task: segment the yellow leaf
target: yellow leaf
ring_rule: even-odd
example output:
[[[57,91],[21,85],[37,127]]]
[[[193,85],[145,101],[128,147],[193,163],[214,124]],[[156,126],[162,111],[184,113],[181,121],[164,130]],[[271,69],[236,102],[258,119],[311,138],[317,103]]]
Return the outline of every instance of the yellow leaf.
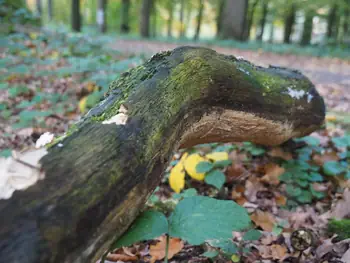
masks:
[[[207,160],[198,154],[191,154],[191,155],[187,157],[184,161],[184,166],[186,171],[193,179],[201,181],[204,180],[205,174],[206,173],[199,173],[196,171],[196,167],[198,163],[205,161]]]
[[[214,153],[210,153],[206,155],[207,158],[214,161],[219,161],[228,160],[229,157],[227,152],[212,152]]]
[[[83,97],[79,102],[79,109],[81,113],[83,113],[87,110],[86,109],[87,96]]]
[[[326,119],[325,117],[326,121],[336,121],[337,119],[338,118],[334,115],[326,115]]]
[[[37,39],[38,35],[38,34],[31,32],[33,33],[29,33],[30,38],[33,40]]]
[[[170,186],[176,193],[180,193],[183,188],[184,188],[185,184],[185,173],[183,165],[181,161],[175,166],[174,166],[170,172],[169,181]]]
[[[235,263],[240,261],[240,259],[239,255],[235,254],[234,253],[231,257],[232,262],[236,262]]]

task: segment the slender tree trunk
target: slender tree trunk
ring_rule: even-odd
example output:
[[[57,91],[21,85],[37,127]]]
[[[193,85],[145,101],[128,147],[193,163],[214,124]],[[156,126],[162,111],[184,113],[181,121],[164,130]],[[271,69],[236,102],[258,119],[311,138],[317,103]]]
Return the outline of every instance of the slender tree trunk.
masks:
[[[250,34],[253,23],[255,10],[256,10],[256,7],[260,0],[254,0],[251,7],[246,24],[247,24],[245,31],[245,39],[249,39],[250,38]]]
[[[150,20],[153,2],[153,0],[143,0],[142,3],[141,9],[141,13],[140,18],[141,16],[140,23],[140,33],[142,37],[146,37],[146,38],[150,37]]]
[[[105,33],[107,30],[107,21],[106,12],[107,0],[98,0],[98,4],[97,13],[96,17],[99,30],[101,33]]]
[[[222,19],[222,23],[221,25],[222,29],[220,35],[221,38],[226,39],[232,38],[240,41],[244,40],[244,36],[246,20],[247,6],[247,0],[225,0],[225,7],[223,11]]]
[[[268,13],[268,0],[263,0],[262,3],[262,15],[259,23],[260,27],[259,32],[257,35],[257,40],[262,42],[264,33],[265,28],[266,20]]]
[[[335,35],[336,28],[335,30],[336,25],[337,15],[337,11],[338,7],[336,3],[334,3],[331,8],[328,15],[327,24],[327,37],[328,39],[335,38],[336,34]]]
[[[152,37],[154,37],[154,39],[157,35],[157,13],[156,4],[156,0],[153,0],[152,11],[151,10],[152,16]]]
[[[217,30],[216,35],[218,37],[220,37],[222,27],[222,23],[223,17],[222,19],[223,13],[223,12],[225,4],[225,0],[218,0],[217,12],[216,19],[216,26]]]
[[[303,46],[309,45],[312,37],[313,23],[314,12],[311,9],[310,11],[306,11],[304,24],[303,25],[303,29],[302,38],[300,44]]]
[[[41,0],[36,0],[36,11],[39,16],[43,15],[42,14],[42,4]]]
[[[195,41],[198,40],[200,32],[200,31],[202,20],[204,8],[204,0],[199,0],[199,8],[197,18],[197,25],[195,35],[194,34],[194,39]]]
[[[131,5],[130,0],[122,0],[121,15],[121,22],[120,29],[121,33],[125,34],[129,33],[130,29],[129,23],[129,19],[130,3]]]
[[[167,22],[167,35],[170,39],[172,36],[172,31],[173,15],[173,10],[174,12],[173,8],[174,8],[173,0],[171,0],[167,2],[167,7],[169,14],[169,18]]]
[[[72,0],[71,18],[72,28],[72,30],[76,32],[80,32],[81,30],[81,24],[80,7],[80,1],[78,0]]]
[[[274,16],[272,16],[271,19],[271,28],[269,37],[269,41],[267,42],[272,43],[274,42],[274,29],[275,31],[274,22]]]
[[[47,0],[48,14],[49,21],[51,21],[53,18],[53,0]]]
[[[284,23],[284,43],[288,43],[287,44],[291,42],[291,36],[293,32],[293,27],[295,22],[296,12],[296,8],[295,4],[292,4],[290,8],[288,9]]]
[[[192,1],[185,1],[187,5],[187,8],[185,8],[186,12],[185,20],[184,25],[184,36],[187,36],[187,31],[191,22],[192,6],[193,8]]]
[[[180,35],[179,33],[180,38],[184,37],[185,33],[184,17],[185,1],[183,0],[181,0],[180,5]]]

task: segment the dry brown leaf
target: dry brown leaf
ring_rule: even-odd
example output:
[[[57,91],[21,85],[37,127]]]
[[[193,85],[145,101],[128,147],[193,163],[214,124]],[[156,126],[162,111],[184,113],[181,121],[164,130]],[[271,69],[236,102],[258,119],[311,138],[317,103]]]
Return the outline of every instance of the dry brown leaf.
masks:
[[[247,199],[250,202],[255,202],[257,199],[257,193],[260,191],[267,190],[263,186],[259,179],[256,177],[250,177],[248,181],[247,179],[245,185],[245,190],[244,194]]]
[[[124,254],[117,254],[111,253],[106,256],[106,260],[114,262],[123,261],[121,262],[130,261],[137,261],[138,259],[138,257],[136,256],[131,256]]]
[[[274,217],[271,213],[267,212],[264,212],[260,210],[258,210],[250,216],[252,221],[258,226],[259,226],[264,230],[270,232],[272,232],[274,226],[276,222],[275,218]]]
[[[342,219],[348,215],[350,214],[350,190],[348,187],[346,190],[345,188],[343,195],[343,199],[339,200],[336,204],[334,208],[332,209],[331,216],[337,219]]]
[[[278,185],[280,182],[279,178],[285,171],[285,169],[274,163],[270,163],[266,165],[265,166],[265,174],[261,179],[261,181],[272,185]]]
[[[239,163],[235,163],[233,164],[227,168],[227,173],[228,181],[232,182],[233,181],[244,174],[246,171],[246,170],[243,165],[244,164]]]
[[[287,248],[284,246],[283,246],[277,244],[273,244],[275,245],[267,246],[259,246],[259,250],[262,257],[266,259],[269,258],[275,259],[276,260],[280,260],[286,257],[287,252]]]
[[[150,253],[151,257],[150,262],[153,263],[157,260],[161,260],[164,259],[166,252],[166,240],[167,240],[166,236],[162,236],[159,238],[159,242],[155,245],[151,245],[150,248]],[[168,259],[170,259],[176,254],[181,251],[181,250],[184,246],[184,244],[182,240],[178,238],[170,238],[169,242],[168,253]]]
[[[271,157],[275,157],[280,158],[284,160],[289,160],[293,159],[293,157],[291,153],[290,152],[286,152],[280,147],[275,147],[271,149],[268,153]]]
[[[282,206],[286,205],[287,199],[285,196],[281,195],[276,195],[275,199],[276,201],[276,203],[278,206]]]
[[[332,151],[331,152],[327,152],[321,155],[316,154],[313,156],[313,160],[317,165],[322,166],[325,162],[330,161],[339,161],[340,158],[339,157],[336,152]]]

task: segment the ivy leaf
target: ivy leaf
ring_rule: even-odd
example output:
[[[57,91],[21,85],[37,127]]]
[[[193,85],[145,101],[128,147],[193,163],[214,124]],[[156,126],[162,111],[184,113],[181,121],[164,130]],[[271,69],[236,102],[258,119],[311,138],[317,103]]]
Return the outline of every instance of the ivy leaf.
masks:
[[[261,232],[255,229],[252,229],[248,231],[244,234],[243,239],[243,240],[248,241],[252,241],[259,240],[259,239],[261,236],[262,235]]]
[[[224,174],[221,171],[217,170],[213,170],[206,175],[205,180],[206,183],[214,186],[218,189],[220,190],[224,184],[226,180],[226,178]]]
[[[324,173],[329,176],[335,176],[339,175],[344,172],[346,171],[346,167],[345,167],[340,163],[336,161],[329,161],[324,163],[323,168]]]
[[[125,234],[112,245],[112,249],[119,248],[123,246],[128,246],[135,243],[139,241],[152,239],[160,236],[168,231],[168,222],[166,218],[162,213],[155,211],[146,211],[140,215]]]
[[[211,162],[203,161],[201,162],[199,162],[196,166],[196,172],[201,173],[206,173],[210,171],[213,167],[213,164]]]
[[[169,232],[170,236],[177,237],[187,241],[193,245],[198,245],[210,240],[217,239],[228,239],[232,237],[232,231],[239,231],[249,227],[250,223],[249,215],[245,209],[232,201],[222,200],[217,200],[212,198],[201,196],[193,196],[185,199],[179,202],[174,211],[169,219]]]

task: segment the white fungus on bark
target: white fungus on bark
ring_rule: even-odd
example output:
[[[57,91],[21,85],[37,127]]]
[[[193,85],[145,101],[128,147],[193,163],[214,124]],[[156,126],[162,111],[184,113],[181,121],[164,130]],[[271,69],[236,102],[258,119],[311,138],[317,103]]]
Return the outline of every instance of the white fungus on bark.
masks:
[[[41,158],[47,154],[46,148],[42,148],[40,149],[27,151],[23,153],[17,154],[9,158],[0,158],[0,199],[10,199],[15,190],[24,190],[33,185],[39,180],[44,179],[45,174],[40,170],[41,166],[39,162]]]
[[[102,124],[108,124],[125,125],[127,123],[128,117],[127,112],[127,108],[122,104],[119,109],[117,114],[109,119],[102,122]]]

